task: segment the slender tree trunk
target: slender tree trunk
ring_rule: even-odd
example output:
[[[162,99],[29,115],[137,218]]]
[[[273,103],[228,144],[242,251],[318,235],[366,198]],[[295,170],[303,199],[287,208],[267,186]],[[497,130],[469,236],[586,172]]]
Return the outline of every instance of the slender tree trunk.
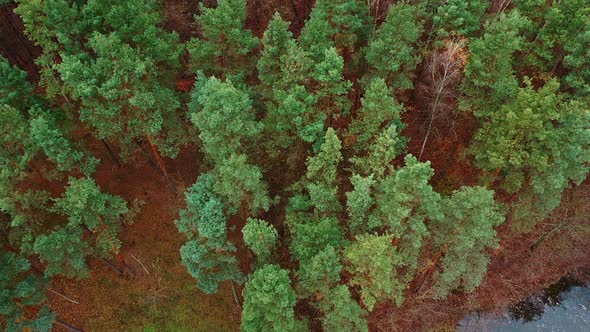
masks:
[[[121,168],[122,164],[120,160],[113,150],[111,148],[107,141],[103,139],[101,139],[102,144],[103,144],[112,160],[116,165],[119,168]]]
[[[56,319],[55,318],[54,323],[63,327],[69,331],[72,332],[84,332],[84,331],[73,326],[58,319]]]
[[[146,135],[149,144],[153,153],[156,158],[159,167],[164,176],[164,177],[174,194],[177,194],[178,192],[176,187],[171,180],[165,166],[164,162],[161,157],[157,150],[157,149],[153,143],[149,134]]]

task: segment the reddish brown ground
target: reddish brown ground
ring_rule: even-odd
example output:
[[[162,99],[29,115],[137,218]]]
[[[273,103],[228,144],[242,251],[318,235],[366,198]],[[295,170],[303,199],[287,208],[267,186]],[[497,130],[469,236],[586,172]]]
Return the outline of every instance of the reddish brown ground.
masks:
[[[52,289],[80,303],[74,304],[53,293],[49,293],[50,305],[57,312],[58,318],[74,326],[89,331],[187,330],[196,331],[233,331],[238,329],[241,309],[235,304],[230,285],[223,285],[217,295],[206,295],[196,289],[194,280],[187,272],[180,260],[179,248],[185,240],[183,235],[178,232],[173,222],[184,203],[182,194],[173,195],[157,170],[144,161],[130,162],[120,169],[113,166],[105,150],[96,144],[96,151],[102,162],[96,175],[97,182],[104,191],[122,196],[130,201],[137,198],[145,202],[133,225],[125,227],[121,237],[124,244],[119,259],[110,260],[120,269],[124,269],[125,264],[134,272],[135,278],[127,271],[121,276],[99,260],[91,260],[92,273],[89,278],[80,280],[57,278],[53,279]],[[199,171],[200,157],[194,148],[184,149],[176,160],[166,160],[166,165],[181,193],[196,180]],[[136,259],[145,266],[146,271]]]

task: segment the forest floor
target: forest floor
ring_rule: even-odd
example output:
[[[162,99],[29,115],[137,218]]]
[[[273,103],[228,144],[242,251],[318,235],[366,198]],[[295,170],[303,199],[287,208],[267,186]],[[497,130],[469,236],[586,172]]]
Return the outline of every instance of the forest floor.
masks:
[[[113,165],[106,151],[97,144],[95,151],[102,161],[96,174],[96,180],[103,190],[123,197],[130,202],[137,198],[145,202],[133,224],[125,227],[121,235],[123,246],[118,257],[109,261],[124,272],[122,276],[99,259],[90,261],[92,271],[89,278],[81,279],[54,278],[51,289],[79,303],[75,304],[54,293],[49,292],[50,304],[59,319],[86,331],[237,331],[239,324],[241,311],[235,302],[230,285],[224,283],[217,294],[207,295],[198,290],[195,282],[181,262],[179,250],[185,239],[173,223],[184,203],[183,191],[197,179],[201,155],[193,148],[186,149],[174,160],[166,159],[166,164],[180,193],[174,196],[160,174],[145,161],[128,162],[120,169]],[[60,332],[61,327],[55,327]]]

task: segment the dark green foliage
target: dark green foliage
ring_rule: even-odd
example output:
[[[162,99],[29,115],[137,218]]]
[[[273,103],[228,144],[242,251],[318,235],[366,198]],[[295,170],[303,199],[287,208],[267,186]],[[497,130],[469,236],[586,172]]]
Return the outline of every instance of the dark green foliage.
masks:
[[[322,320],[322,325],[326,332],[330,332],[347,331],[364,332],[368,331],[368,325],[366,319],[366,311],[362,309],[356,301],[352,299],[349,289],[346,285],[339,285],[330,290],[330,291],[321,302],[322,309],[326,315]]]
[[[56,314],[49,310],[45,304],[46,298],[44,292],[48,281],[31,273],[31,265],[26,259],[13,253],[2,250],[0,253],[0,319],[0,328],[6,331],[21,331],[27,329],[34,331],[48,332],[52,330],[53,321]],[[33,306],[42,306],[40,311],[33,317],[27,316],[25,308]]]
[[[456,0],[448,0],[436,8],[436,12],[433,18],[433,24],[439,37],[446,37],[450,35],[456,35],[470,37],[480,31],[481,23],[483,19],[486,9],[490,6],[490,2],[485,0],[468,1]]]
[[[288,29],[290,24],[282,20],[280,14],[276,13],[266,29],[262,40],[263,48],[257,66],[259,79],[268,86],[272,87],[282,80],[282,66],[283,60],[290,48],[295,46],[295,41],[292,34]]]
[[[300,267],[297,272],[297,276],[299,281],[299,287],[302,289],[297,293],[304,297],[312,297],[319,300],[331,292],[327,291],[340,281],[340,273],[342,269],[342,265],[340,262],[340,254],[330,245],[329,245],[309,259],[300,262]]]
[[[586,23],[581,29],[581,31],[567,43],[566,43],[564,47],[568,53],[564,58],[563,64],[569,71],[568,75],[566,75],[564,79],[567,85],[575,89],[575,93],[579,95],[586,96],[590,95],[590,23]]]
[[[268,265],[255,271],[250,277],[243,290],[244,302],[243,306],[241,330],[246,332],[267,331],[299,331],[303,330],[303,324],[295,319],[294,310],[296,299],[295,291],[292,289],[288,271],[280,268],[276,265]]]
[[[386,80],[390,88],[394,90],[412,88],[413,73],[419,60],[415,45],[423,30],[422,24],[418,19],[418,14],[417,7],[407,3],[401,2],[389,7],[386,19],[376,30],[372,37],[367,50],[366,59],[370,69],[370,73]]]
[[[16,67],[10,65],[4,57],[0,56],[0,106],[8,105],[23,111],[30,106],[30,98],[33,92],[33,86],[27,80],[27,74]]]
[[[89,268],[86,263],[86,259],[90,254],[91,250],[87,242],[82,240],[83,229],[75,225],[67,226],[55,229],[47,235],[40,235],[35,241],[34,246],[34,250],[41,260],[48,262],[44,272],[46,276],[52,276],[57,274],[61,274],[68,277],[78,277],[83,278],[88,276],[89,272]]]
[[[513,69],[513,54],[523,48],[524,38],[519,35],[521,30],[529,24],[526,18],[522,17],[516,9],[507,14],[501,13],[494,21],[486,23],[484,33],[482,37],[471,40],[469,44],[470,55],[465,68],[465,78],[461,90],[468,98],[462,101],[462,107],[471,111],[478,117],[484,117],[491,111],[514,96],[518,89],[518,82]]]
[[[336,248],[340,248],[345,244],[344,235],[338,223],[338,220],[334,218],[323,218],[318,220],[310,220],[305,223],[297,223],[291,227],[292,238],[291,249],[292,255],[298,260],[303,261],[311,258],[329,246]]]
[[[236,250],[235,246],[227,239],[227,225],[222,203],[213,190],[215,179],[211,174],[202,174],[194,185],[188,189],[184,196],[188,207],[180,211],[180,218],[175,222],[179,230],[185,234],[189,240],[180,250],[182,262],[187,268],[190,274],[197,279],[197,286],[206,293],[213,293],[217,291],[219,283],[225,280],[240,281],[242,277],[237,265],[237,261],[233,254]]]
[[[438,242],[442,247],[444,254],[441,267],[442,271],[438,274],[435,286],[435,297],[442,298],[446,297],[449,292],[459,287],[466,292],[471,292],[479,285],[486,272],[489,259],[486,249],[496,247],[498,243],[494,227],[499,225],[505,220],[499,206],[494,200],[494,192],[481,187],[464,187],[459,190],[453,192],[452,196],[443,200],[443,207],[445,215],[444,219],[434,224],[438,238]]]
[[[248,218],[247,222],[242,231],[244,241],[256,256],[258,265],[263,265],[271,262],[276,249],[278,245],[278,234],[275,228],[264,220]]]

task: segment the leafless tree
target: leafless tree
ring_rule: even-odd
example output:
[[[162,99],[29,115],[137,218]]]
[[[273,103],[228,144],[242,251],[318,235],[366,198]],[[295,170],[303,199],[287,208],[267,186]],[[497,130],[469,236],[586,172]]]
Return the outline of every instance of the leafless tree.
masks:
[[[421,97],[427,100],[428,127],[423,141],[419,155],[419,160],[422,156],[432,130],[433,124],[437,119],[451,119],[456,97],[457,88],[462,76],[462,70],[465,64],[466,58],[462,40],[451,40],[446,43],[444,50],[435,50],[426,63],[425,72],[427,77],[424,77],[425,82],[419,86]]]

